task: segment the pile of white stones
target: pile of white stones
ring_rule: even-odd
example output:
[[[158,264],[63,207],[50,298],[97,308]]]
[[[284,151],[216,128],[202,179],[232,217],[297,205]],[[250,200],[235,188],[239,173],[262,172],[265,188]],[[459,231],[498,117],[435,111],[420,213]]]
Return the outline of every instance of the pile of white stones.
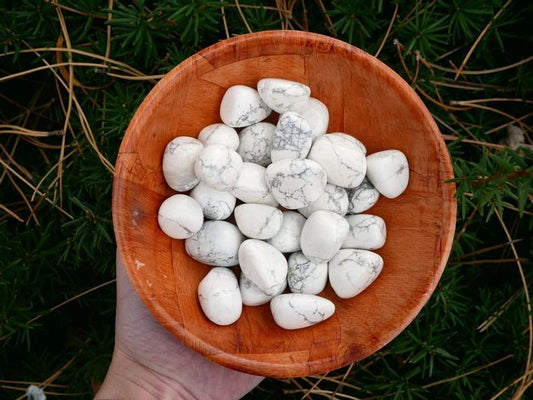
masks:
[[[386,237],[386,226],[382,217],[363,213],[376,203],[380,195],[394,199],[406,189],[409,178],[408,162],[404,154],[397,150],[387,150],[367,155],[365,146],[352,136],[338,132],[326,134],[329,120],[328,109],[322,102],[310,96],[310,88],[304,84],[281,79],[261,79],[256,89],[238,84],[226,90],[220,106],[221,123],[212,124],[201,130],[197,139],[184,136],[176,137],[167,145],[163,158],[163,174],[169,186],[179,192],[190,191],[189,195],[176,194],[163,201],[157,217],[161,228],[170,238],[185,239],[185,249],[189,256],[202,263],[213,267],[199,284],[198,295],[201,308],[208,319],[219,325],[230,325],[240,317],[243,305],[258,306],[269,302],[274,321],[284,329],[297,329],[313,325],[330,317],[335,311],[334,302],[316,295],[324,290],[328,280],[336,295],[346,299],[358,295],[375,280],[383,268],[383,257],[371,251],[383,247]],[[280,114],[276,125],[264,121],[273,111]],[[240,265],[240,278],[230,267]],[[236,224],[225,221],[233,215]],[[238,134],[235,128],[243,128]]]

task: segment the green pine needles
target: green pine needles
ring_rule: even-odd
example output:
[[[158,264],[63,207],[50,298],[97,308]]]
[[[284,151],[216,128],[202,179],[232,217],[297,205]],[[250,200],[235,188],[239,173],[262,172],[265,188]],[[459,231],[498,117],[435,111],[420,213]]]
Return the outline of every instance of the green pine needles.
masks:
[[[523,0],[435,0],[431,1],[287,0],[269,1],[247,0],[153,0],[6,0],[0,18],[0,399],[22,398],[29,383],[42,387],[50,396],[91,399],[108,369],[112,349],[115,299],[114,278],[115,248],[111,217],[112,169],[124,131],[143,98],[163,75],[193,53],[228,36],[269,29],[300,29],[335,36],[375,55],[401,75],[423,99],[440,128],[453,160],[458,206],[457,230],[450,260],[437,289],[420,314],[399,337],[370,358],[324,375],[284,380],[267,379],[245,398],[253,399],[304,398],[373,399],[523,399],[533,383],[533,332],[530,291],[532,280],[533,150],[531,139],[533,72],[531,24],[533,3]]]

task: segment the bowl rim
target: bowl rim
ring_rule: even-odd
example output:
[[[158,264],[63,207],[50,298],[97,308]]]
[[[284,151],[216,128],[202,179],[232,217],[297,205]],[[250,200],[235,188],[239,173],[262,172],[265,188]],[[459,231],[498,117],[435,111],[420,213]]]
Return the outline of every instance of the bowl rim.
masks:
[[[129,278],[143,302],[162,325],[187,346],[200,353],[206,358],[233,369],[252,374],[275,377],[295,377],[324,372],[335,369],[369,356],[389,343],[411,323],[432,295],[442,275],[452,247],[457,213],[457,203],[455,197],[455,185],[448,181],[454,176],[450,157],[439,129],[426,106],[410,85],[393,70],[377,58],[362,50],[338,39],[316,33],[288,30],[271,30],[240,35],[220,41],[197,52],[173,68],[152,88],[134,114],[123,137],[116,160],[112,196],[112,213],[116,242]],[[286,363],[275,364],[270,361],[266,363],[256,359],[252,360],[233,354],[226,353],[193,335],[182,326],[168,323],[172,319],[164,308],[156,302],[147,301],[149,294],[134,272],[135,262],[126,250],[126,241],[116,209],[119,205],[124,188],[119,185],[121,156],[126,154],[134,128],[157,98],[159,89],[180,76],[190,74],[197,60],[203,59],[212,62],[212,56],[222,52],[236,51],[239,45],[252,41],[260,42],[268,38],[268,40],[301,42],[325,52],[334,50],[342,52],[344,57],[361,58],[386,74],[391,83],[398,90],[403,91],[422,113],[426,123],[431,127],[431,135],[439,157],[439,178],[442,182],[442,193],[443,211],[440,217],[441,225],[439,254],[440,262],[434,271],[433,278],[425,293],[417,298],[398,326],[391,330],[386,339],[376,343],[375,348],[371,353],[352,360],[337,360],[325,362],[321,359],[310,361],[303,365],[287,367]]]

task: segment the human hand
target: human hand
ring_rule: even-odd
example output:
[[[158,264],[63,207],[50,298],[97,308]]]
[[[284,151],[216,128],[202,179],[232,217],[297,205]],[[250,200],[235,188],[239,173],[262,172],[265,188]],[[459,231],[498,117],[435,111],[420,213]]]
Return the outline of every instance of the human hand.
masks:
[[[120,257],[117,252],[117,300],[115,346],[112,361],[104,382],[95,399],[99,400],[108,399],[143,399],[239,399],[258,384],[264,378],[235,371],[221,366],[206,359],[181,343],[164,328],[153,316],[138,296],[127,275]]]

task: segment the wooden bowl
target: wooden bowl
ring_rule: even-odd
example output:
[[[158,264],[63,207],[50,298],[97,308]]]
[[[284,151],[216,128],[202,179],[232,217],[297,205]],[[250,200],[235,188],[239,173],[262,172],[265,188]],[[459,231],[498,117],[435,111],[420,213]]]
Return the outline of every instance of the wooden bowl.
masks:
[[[325,372],[367,357],[392,340],[414,319],[434,290],[446,264],[453,238],[456,214],[453,185],[444,182],[453,177],[449,155],[435,123],[424,104],[407,83],[383,63],[359,49],[336,39],[306,32],[271,31],[239,36],[217,43],[187,59],[166,75],[152,90],[134,115],[122,142],[116,164],[113,192],[113,220],[118,246],[130,278],[144,302],[161,323],[180,340],[209,359],[230,368],[258,375],[277,377],[292,377]],[[236,83],[255,87],[258,80],[266,77],[277,77],[303,82],[311,87],[311,94],[325,103],[331,113],[328,132],[341,131],[353,135],[364,143],[370,153],[386,149],[398,149],[406,153],[410,166],[410,183],[405,193],[393,200],[382,197],[369,212],[383,217],[387,224],[388,234],[386,245],[378,251],[385,261],[383,272],[368,289],[353,299],[345,300],[337,298],[329,287],[321,294],[336,303],[336,313],[325,322],[306,329],[291,331],[280,328],[273,321],[268,304],[260,307],[244,307],[241,319],[229,326],[218,326],[208,321],[201,311],[197,297],[197,285],[210,268],[188,258],[182,241],[169,239],[158,227],[157,212],[162,201],[173,193],[164,180],[161,167],[163,151],[172,138],[183,135],[196,137],[203,126],[220,121],[219,104],[226,89]]]

